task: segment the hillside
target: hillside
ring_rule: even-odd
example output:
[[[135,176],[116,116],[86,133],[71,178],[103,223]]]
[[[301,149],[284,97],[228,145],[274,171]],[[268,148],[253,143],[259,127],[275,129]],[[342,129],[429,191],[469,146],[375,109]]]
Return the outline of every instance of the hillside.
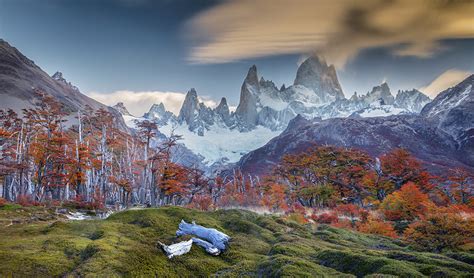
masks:
[[[16,221],[11,225],[2,225],[0,229],[0,276],[34,277],[75,276],[86,277],[90,276],[113,277],[119,276],[152,277],[206,277],[212,275],[228,277],[277,277],[314,276],[362,277],[377,274],[395,275],[402,277],[421,277],[425,276],[448,277],[472,277],[474,273],[474,254],[465,252],[439,254],[415,252],[399,240],[361,234],[324,225],[317,226],[309,224],[304,226],[275,216],[263,216],[252,212],[240,210],[220,210],[212,212],[205,212],[175,207],[165,207],[157,209],[131,210],[114,214],[105,220],[70,221],[52,220],[45,208],[21,208],[14,206],[0,209],[0,218],[19,219],[23,216],[39,215],[37,222],[26,224]],[[198,247],[193,246],[190,253],[168,260],[156,244],[158,240],[168,244],[179,241],[174,235],[181,219],[216,228],[223,231],[232,237],[229,250],[217,257],[210,256]]]
[[[17,49],[4,40],[0,38],[0,96],[2,100],[0,103],[0,109],[11,109],[21,115],[23,109],[33,107],[38,100],[34,93],[35,89],[42,91],[54,97],[62,106],[63,111],[67,113],[69,122],[74,123],[78,122],[75,118],[78,110],[84,111],[88,106],[95,111],[102,108],[113,114],[115,125],[123,130],[128,130],[123,119],[118,111],[99,102],[81,93],[79,89],[63,78],[62,73],[57,72],[51,77],[31,60],[25,56]]]

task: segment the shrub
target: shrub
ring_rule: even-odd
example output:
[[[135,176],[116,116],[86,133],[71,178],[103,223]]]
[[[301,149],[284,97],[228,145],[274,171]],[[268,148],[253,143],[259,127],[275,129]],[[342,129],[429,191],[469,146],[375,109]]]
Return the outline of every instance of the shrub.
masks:
[[[84,201],[82,197],[78,195],[75,199],[71,200],[68,201],[64,203],[64,206],[76,209],[91,210],[101,209],[105,208],[103,203],[100,199],[96,198],[95,197],[93,201]]]
[[[408,227],[404,234],[405,237],[412,245],[421,249],[432,251],[439,252],[445,249],[455,249],[471,240],[474,235],[474,218],[464,218],[455,213],[432,213],[422,220],[415,222],[408,226]]]
[[[358,230],[363,233],[382,235],[385,236],[395,238],[397,237],[397,233],[395,231],[393,226],[388,222],[383,221],[372,217],[369,217],[366,222],[362,223],[358,226]]]
[[[210,196],[206,195],[196,195],[193,200],[188,206],[188,207],[204,211],[208,211],[212,209],[213,207],[212,199]]]
[[[18,195],[16,201],[19,205],[26,207],[35,206],[40,206],[41,204],[40,202],[33,200],[34,199],[30,196],[26,195]]]
[[[346,218],[351,221],[350,222],[353,229],[356,225],[356,221],[360,219],[364,210],[357,206],[358,205],[350,204],[343,204],[338,206],[335,209],[339,217]]]
[[[314,214],[310,217],[316,222],[322,224],[330,224],[334,223],[338,221],[338,216],[333,213],[323,213],[319,215]]]
[[[304,224],[308,223],[308,221],[303,214],[295,212],[287,214],[286,219],[286,220],[295,222],[299,224]]]
[[[0,198],[0,207],[2,207],[6,205],[7,203],[7,202],[4,198]]]

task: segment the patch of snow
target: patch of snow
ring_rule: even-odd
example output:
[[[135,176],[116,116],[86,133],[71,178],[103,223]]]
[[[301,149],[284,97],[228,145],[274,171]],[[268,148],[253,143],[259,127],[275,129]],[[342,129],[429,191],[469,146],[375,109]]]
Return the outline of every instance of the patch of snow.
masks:
[[[288,107],[288,103],[279,98],[276,98],[271,96],[267,94],[261,94],[259,98],[260,98],[260,104],[264,107],[269,107],[276,111],[280,111],[285,109]]]
[[[70,220],[89,220],[93,218],[91,216],[86,214],[82,212],[71,212],[65,216]]]
[[[136,121],[142,121],[145,119],[141,117],[137,117],[130,115],[122,115],[122,116],[124,120],[126,125],[131,128],[136,128]]]
[[[382,117],[392,115],[396,115],[406,113],[406,110],[401,108],[397,108],[392,105],[372,105],[367,108],[362,111],[363,112],[357,113],[362,117]]]

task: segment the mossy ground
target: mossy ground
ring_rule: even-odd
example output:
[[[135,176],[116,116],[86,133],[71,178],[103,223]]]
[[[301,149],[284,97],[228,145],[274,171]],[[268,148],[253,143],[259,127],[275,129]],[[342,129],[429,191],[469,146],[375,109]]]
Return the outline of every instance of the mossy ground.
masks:
[[[49,277],[53,276],[72,277],[114,277],[118,276],[151,277],[205,277],[212,276],[235,277],[355,277],[421,277],[425,276],[442,277],[474,277],[474,252],[452,252],[444,254],[423,253],[413,251],[401,241],[382,237],[366,235],[346,230],[333,228],[328,226],[300,225],[275,216],[263,216],[244,210],[221,210],[213,212],[204,212],[176,207],[165,207],[157,209],[131,210],[114,214],[106,220],[67,221],[47,218],[48,210],[39,208],[17,208],[0,209],[0,218],[25,219],[29,216],[39,214],[44,216],[31,223],[21,221],[11,225],[0,225],[0,277]],[[158,240],[168,244],[179,241],[174,235],[181,219],[216,228],[230,235],[232,239],[229,250],[217,257],[209,255],[197,246],[193,246],[190,253],[168,260],[156,244]]]

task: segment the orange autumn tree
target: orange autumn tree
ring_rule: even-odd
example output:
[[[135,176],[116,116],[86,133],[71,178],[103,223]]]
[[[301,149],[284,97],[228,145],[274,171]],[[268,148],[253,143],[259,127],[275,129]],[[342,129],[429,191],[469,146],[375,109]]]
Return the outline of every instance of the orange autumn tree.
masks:
[[[230,176],[225,177],[228,181],[223,184],[223,188],[220,193],[220,197],[217,203],[219,206],[226,207],[250,207],[261,206],[262,194],[259,182],[249,175],[245,175],[240,171],[237,170]]]
[[[8,199],[12,197],[10,193],[12,191],[10,179],[13,179],[13,175],[17,174],[20,183],[19,190],[20,195],[25,194],[25,185],[23,181],[22,175],[26,167],[26,166],[22,158],[22,149],[19,148],[18,139],[24,135],[23,126],[17,114],[12,110],[10,109],[6,111],[0,109],[0,180],[3,184],[3,198]]]
[[[66,115],[62,108],[61,104],[51,96],[41,91],[36,90],[35,95],[40,99],[36,103],[34,108],[24,109],[24,113],[28,127],[32,125],[34,136],[31,143],[30,154],[36,166],[35,176],[34,177],[37,184],[35,191],[36,197],[40,200],[47,198],[59,199],[60,187],[65,185],[66,176],[64,166],[67,163],[65,155],[67,149],[68,139],[65,135],[62,124]]]
[[[364,183],[364,178],[370,170],[371,159],[366,153],[361,151],[330,146],[311,147],[308,151],[294,155],[288,155],[284,156],[280,164],[275,170],[275,174],[286,181],[289,186],[292,196],[303,205],[312,207],[334,205],[335,202],[342,200],[362,205],[365,198],[369,193]]]
[[[261,187],[263,197],[261,203],[264,206],[268,208],[273,211],[286,210],[288,209],[287,200],[287,186],[274,180],[274,179],[270,177],[265,177],[263,183]]]
[[[401,187],[401,189],[387,196],[381,205],[381,210],[387,219],[393,221],[412,221],[417,219],[426,214],[430,208],[435,205],[430,200],[427,194],[423,193],[414,182],[409,182]]]
[[[458,212],[452,212],[435,209],[422,220],[410,224],[404,233],[404,238],[415,247],[420,249],[429,251],[440,252],[446,249],[456,249],[465,244],[473,241],[474,233],[474,218],[461,216]]]
[[[391,184],[390,191],[397,190],[399,189],[408,182],[416,183],[421,190],[426,193],[430,191],[434,186],[430,183],[431,175],[422,167],[420,162],[415,158],[405,149],[395,149],[381,157],[381,168],[383,175],[384,182],[387,182]]]

